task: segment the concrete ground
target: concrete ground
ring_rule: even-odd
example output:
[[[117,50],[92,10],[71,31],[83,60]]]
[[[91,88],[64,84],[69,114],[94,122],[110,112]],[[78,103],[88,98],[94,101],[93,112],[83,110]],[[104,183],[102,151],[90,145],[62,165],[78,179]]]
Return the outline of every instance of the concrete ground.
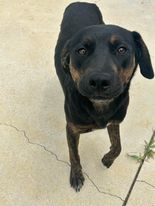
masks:
[[[59,83],[55,73],[54,63],[53,59],[54,51],[60,24],[65,7],[72,1],[66,0],[0,0],[0,118],[0,206],[95,206],[121,206],[127,195],[129,189],[139,165],[138,163],[128,157],[126,153],[143,152],[144,140],[149,140],[155,127],[155,81],[143,78],[138,70],[132,82],[130,93],[130,104],[127,116],[125,120],[121,125],[121,136],[123,151],[112,167],[109,169],[104,168],[101,163],[102,156],[107,152],[110,145],[108,135],[106,130],[101,130],[82,135],[80,143],[80,154],[86,181],[80,193],[76,193],[69,185],[69,174],[70,168],[68,162],[68,151],[65,134],[65,121],[63,109],[63,105],[64,97]],[[96,2],[103,14],[104,19],[106,23],[117,24],[131,30],[135,30],[141,33],[149,49],[153,65],[155,65],[155,0],[107,0],[101,1],[89,1]],[[127,204],[129,206],[155,206],[155,160],[150,160],[149,162],[145,162]]]

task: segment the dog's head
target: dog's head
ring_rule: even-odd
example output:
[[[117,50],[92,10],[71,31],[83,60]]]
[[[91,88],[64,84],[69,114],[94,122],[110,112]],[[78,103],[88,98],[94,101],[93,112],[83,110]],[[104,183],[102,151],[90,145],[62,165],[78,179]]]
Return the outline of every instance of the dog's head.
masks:
[[[154,75],[148,50],[144,42],[139,33],[135,32],[131,32],[127,30],[117,26],[111,25],[99,25],[95,26],[91,26],[84,29],[75,35],[66,44],[62,52],[62,64],[66,72],[70,75],[76,86],[79,92],[91,100],[110,100],[120,95],[124,90],[129,83],[133,76],[138,64],[139,64],[141,73],[144,77],[150,79],[154,77]]]

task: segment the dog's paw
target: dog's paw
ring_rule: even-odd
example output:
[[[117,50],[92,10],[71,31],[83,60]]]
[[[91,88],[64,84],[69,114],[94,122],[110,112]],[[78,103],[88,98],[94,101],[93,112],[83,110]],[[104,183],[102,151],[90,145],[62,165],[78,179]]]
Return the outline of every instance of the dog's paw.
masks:
[[[70,177],[70,181],[71,187],[73,187],[77,193],[78,192],[79,192],[82,187],[84,183],[84,179],[85,180],[81,170],[76,171],[76,170],[71,169]]]
[[[108,159],[110,158],[106,157],[106,154],[102,159],[102,161],[103,165],[107,167],[108,168],[113,164],[114,160],[112,159]]]

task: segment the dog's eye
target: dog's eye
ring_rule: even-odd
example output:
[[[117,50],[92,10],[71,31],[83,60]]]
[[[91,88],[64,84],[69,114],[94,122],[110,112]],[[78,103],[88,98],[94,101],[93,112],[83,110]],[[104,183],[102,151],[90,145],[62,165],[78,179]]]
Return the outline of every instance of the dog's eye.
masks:
[[[85,48],[82,48],[78,49],[77,53],[78,51],[78,55],[79,54],[83,56],[87,54],[87,50]]]
[[[127,49],[128,48],[122,46],[118,48],[117,51],[118,53],[122,55],[126,53]]]

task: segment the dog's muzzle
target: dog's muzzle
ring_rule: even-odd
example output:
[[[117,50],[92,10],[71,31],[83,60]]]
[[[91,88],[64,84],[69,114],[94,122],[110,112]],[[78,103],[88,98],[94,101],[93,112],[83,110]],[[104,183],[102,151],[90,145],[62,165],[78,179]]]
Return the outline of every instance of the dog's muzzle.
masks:
[[[123,86],[119,80],[113,75],[106,73],[96,73],[92,72],[92,73],[85,75],[81,78],[79,84],[78,89],[79,91],[82,95],[87,97],[92,100],[96,100],[100,101],[105,100],[110,100],[118,96],[122,93],[123,89]]]

